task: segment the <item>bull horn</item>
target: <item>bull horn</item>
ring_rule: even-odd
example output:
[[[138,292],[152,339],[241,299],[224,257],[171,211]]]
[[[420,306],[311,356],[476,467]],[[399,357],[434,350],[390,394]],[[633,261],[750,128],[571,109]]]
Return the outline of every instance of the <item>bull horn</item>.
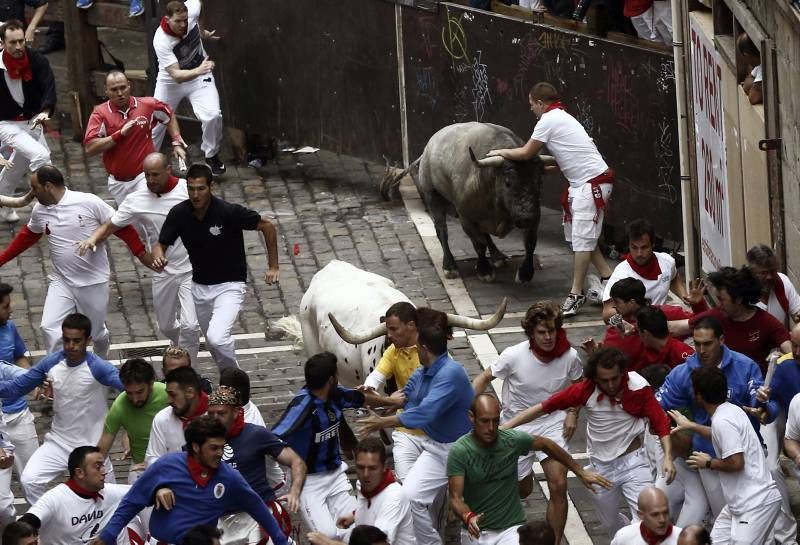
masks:
[[[469,151],[470,157],[473,162],[480,167],[497,167],[502,165],[505,161],[504,157],[498,156],[493,156],[478,160],[475,155],[471,147],[469,147]]]
[[[19,197],[12,197],[0,195],[0,207],[16,208],[20,208],[25,206],[34,200],[34,195],[33,191],[29,191],[28,193],[23,196]]]
[[[447,314],[448,322],[449,326],[475,330],[488,330],[494,328],[502,319],[506,311],[508,303],[508,299],[506,296],[502,301],[495,313],[487,319],[479,319],[461,316],[462,315]]]
[[[540,161],[546,166],[557,166],[557,163],[555,157],[551,155],[547,155],[541,154],[539,155],[538,156]]]
[[[354,334],[341,325],[332,313],[327,313],[330,321],[338,335],[347,343],[355,345],[363,344],[378,337],[385,336],[387,332],[387,328],[385,323],[382,323],[371,330],[363,333]]]

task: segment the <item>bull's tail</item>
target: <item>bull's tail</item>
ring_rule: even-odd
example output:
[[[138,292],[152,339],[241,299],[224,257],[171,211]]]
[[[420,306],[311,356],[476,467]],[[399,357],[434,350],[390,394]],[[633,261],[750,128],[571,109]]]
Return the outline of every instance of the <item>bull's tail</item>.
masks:
[[[299,348],[303,347],[303,339],[302,328],[300,323],[296,316],[292,315],[290,316],[286,316],[271,322],[270,330],[282,332],[286,338],[290,340],[295,346]]]
[[[387,161],[387,167],[383,179],[380,184],[380,193],[383,199],[390,200],[392,194],[399,185],[404,176],[410,172],[420,163],[421,157],[419,157],[405,169],[397,173],[395,167],[391,167]]]

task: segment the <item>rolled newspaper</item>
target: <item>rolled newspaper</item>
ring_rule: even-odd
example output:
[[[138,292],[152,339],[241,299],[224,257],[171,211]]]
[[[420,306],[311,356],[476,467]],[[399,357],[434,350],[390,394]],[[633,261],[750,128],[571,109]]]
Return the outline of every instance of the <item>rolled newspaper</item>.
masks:
[[[768,357],[768,369],[766,374],[764,383],[765,387],[770,387],[775,371],[777,362],[781,355],[778,351],[773,351]]]

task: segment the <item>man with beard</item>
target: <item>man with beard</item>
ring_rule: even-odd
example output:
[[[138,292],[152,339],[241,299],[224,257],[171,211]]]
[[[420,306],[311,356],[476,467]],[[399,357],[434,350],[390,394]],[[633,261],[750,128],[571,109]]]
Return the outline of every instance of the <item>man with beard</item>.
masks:
[[[800,322],[800,295],[789,279],[788,276],[778,271],[778,260],[771,248],[763,244],[758,244],[748,250],[746,256],[748,266],[759,281],[762,289],[760,300],[756,305],[765,310],[786,326],[790,317],[793,323]]]
[[[673,526],[670,520],[668,498],[663,491],[655,487],[649,487],[642,491],[638,498],[638,514],[641,521],[627,526],[619,530],[611,541],[611,545],[676,545],[682,528]]]
[[[151,365],[142,358],[134,358],[126,361],[120,368],[120,379],[125,389],[114,401],[106,417],[102,436],[97,445],[103,455],[107,455],[120,428],[124,428],[129,439],[129,450],[132,460],[128,475],[128,483],[134,482],[145,468],[145,454],[149,439],[153,420],[157,413],[168,406],[165,384],[155,381],[155,373]]]

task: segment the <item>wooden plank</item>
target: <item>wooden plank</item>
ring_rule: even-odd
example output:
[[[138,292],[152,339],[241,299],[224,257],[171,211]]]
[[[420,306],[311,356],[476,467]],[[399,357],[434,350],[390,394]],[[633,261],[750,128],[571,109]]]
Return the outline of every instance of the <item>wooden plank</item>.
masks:
[[[127,30],[140,31],[145,31],[144,17],[128,17],[129,7],[126,5],[114,4],[101,2],[96,4],[86,11],[88,24],[95,27],[107,27]]]
[[[737,93],[739,113],[739,132],[743,181],[743,195],[745,223],[746,243],[747,248],[760,243],[772,246],[769,187],[766,156],[758,147],[758,142],[765,138],[764,110],[762,105],[751,105],[748,98],[741,90],[737,89]]]
[[[70,114],[73,131],[73,137],[80,140],[84,132],[84,123],[90,112],[95,100],[91,72],[99,67],[99,47],[96,28],[88,24],[86,12],[73,6],[68,6],[64,13],[67,65],[69,69],[69,83],[73,93],[73,101]]]
[[[493,0],[491,3],[491,12],[497,13],[517,18],[523,20],[528,21],[532,20],[532,10],[523,8],[518,5],[507,5],[502,2],[497,0]]]

